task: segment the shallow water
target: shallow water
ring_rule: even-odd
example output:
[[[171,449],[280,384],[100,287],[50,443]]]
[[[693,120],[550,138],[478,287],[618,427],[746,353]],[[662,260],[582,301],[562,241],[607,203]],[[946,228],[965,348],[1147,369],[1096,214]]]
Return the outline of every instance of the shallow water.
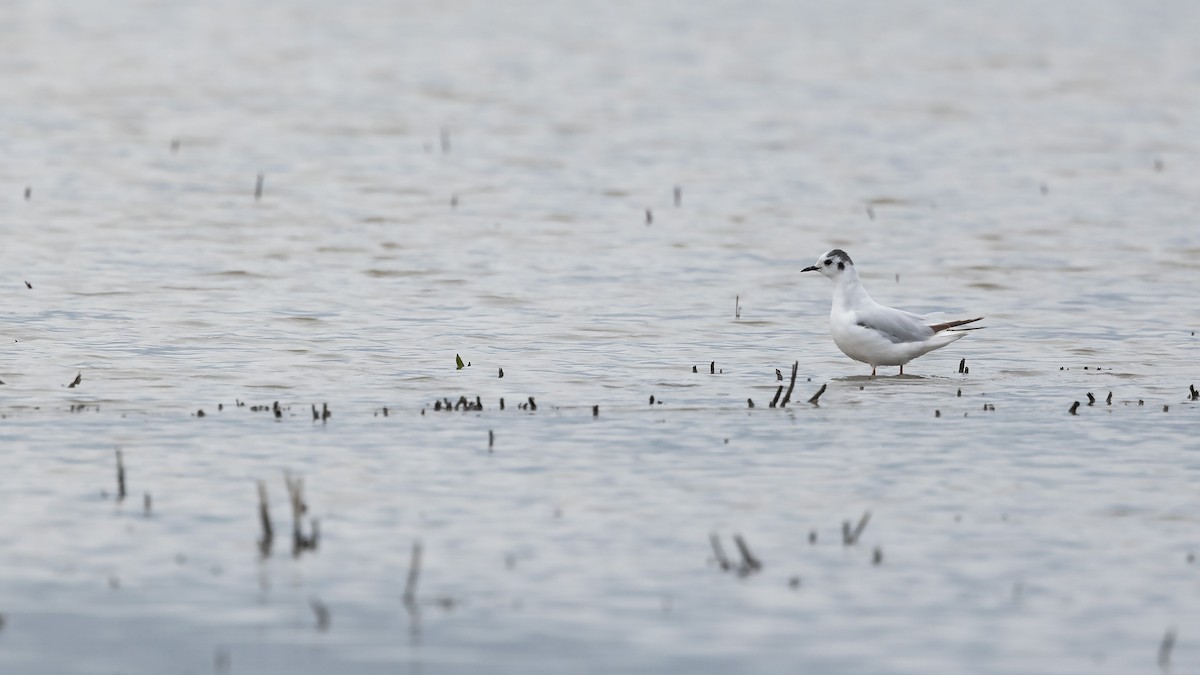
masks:
[[[0,8],[0,186],[7,353],[1,366],[0,671],[25,673],[730,672],[1145,672],[1157,667],[1164,633],[1178,631],[1166,660],[1182,673],[1197,663],[1198,404],[1185,399],[1198,383],[1200,240],[1195,220],[1200,132],[1200,11],[1190,3],[794,3],[393,3],[24,3]],[[838,352],[827,335],[828,281],[798,272],[833,245],[849,250],[876,300],[911,310],[988,316],[985,329],[878,379]],[[303,475],[320,547],[293,558],[283,471]],[[743,578],[714,564],[710,532],[737,561],[732,535],[743,535],[763,569]],[[266,480],[277,536],[270,556],[259,555],[256,480]],[[414,541],[424,548],[414,605],[402,600]],[[799,373],[790,406],[771,410],[769,402],[794,361]],[[481,399],[482,412],[433,412],[436,399]],[[116,502],[115,449],[124,454],[129,498]],[[843,546],[841,527],[872,513],[857,545]],[[310,409],[326,402],[333,417],[314,424]],[[249,409],[280,401],[283,417]],[[825,384],[819,407],[803,403]]]

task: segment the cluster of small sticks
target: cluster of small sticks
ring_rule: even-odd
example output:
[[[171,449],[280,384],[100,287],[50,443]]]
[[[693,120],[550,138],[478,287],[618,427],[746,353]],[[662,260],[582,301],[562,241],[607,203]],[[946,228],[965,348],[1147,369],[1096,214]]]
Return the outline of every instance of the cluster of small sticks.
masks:
[[[746,577],[763,570],[763,564],[750,550],[744,538],[739,534],[734,534],[732,538],[741,558],[740,563],[736,564],[728,557],[717,533],[713,532],[708,536],[713,553],[713,560],[722,572],[735,571],[739,577]],[[870,511],[866,511],[852,529],[850,520],[842,521],[842,546],[856,546],[870,519]],[[881,565],[884,558],[881,547],[874,547],[872,554],[872,565]],[[817,535],[815,530],[808,534],[808,543],[816,545]],[[793,588],[800,587],[799,577],[792,577],[788,584]]]
[[[1189,390],[1184,401],[1200,401],[1200,390],[1196,389],[1195,385],[1189,385]],[[1081,401],[1074,401],[1068,410],[1069,415],[1078,415],[1078,410],[1081,404]],[[1097,399],[1091,392],[1087,392],[1086,395],[1089,407],[1096,405]],[[1105,400],[1105,404],[1111,406],[1113,401],[1113,392],[1109,391]],[[1137,399],[1137,406],[1141,407],[1145,405],[1145,399]],[[1169,404],[1164,404],[1162,408],[1163,413],[1169,412]]]
[[[792,364],[790,379],[786,391],[783,385],[779,385],[773,399],[769,404],[769,408],[785,408],[790,401],[795,385],[798,372],[798,360]],[[813,406],[819,406],[819,399],[825,392],[828,386],[824,383],[817,392],[806,401]],[[778,369],[775,370],[777,381],[782,381],[783,377],[782,372]],[[747,403],[749,408],[754,408],[755,404],[751,398],[747,398]]]

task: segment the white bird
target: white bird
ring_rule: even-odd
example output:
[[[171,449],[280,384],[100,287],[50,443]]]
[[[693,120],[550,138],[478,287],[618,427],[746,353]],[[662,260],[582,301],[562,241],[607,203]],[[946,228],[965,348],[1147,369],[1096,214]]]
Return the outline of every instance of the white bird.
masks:
[[[902,375],[904,365],[916,358],[964,337],[965,332],[983,327],[953,330],[959,326],[979,321],[985,317],[935,323],[928,317],[880,305],[868,295],[848,254],[839,248],[821,255],[816,264],[805,268],[801,272],[818,271],[835,283],[830,318],[830,331],[836,346],[850,358],[871,365],[873,377],[878,366],[899,366]]]

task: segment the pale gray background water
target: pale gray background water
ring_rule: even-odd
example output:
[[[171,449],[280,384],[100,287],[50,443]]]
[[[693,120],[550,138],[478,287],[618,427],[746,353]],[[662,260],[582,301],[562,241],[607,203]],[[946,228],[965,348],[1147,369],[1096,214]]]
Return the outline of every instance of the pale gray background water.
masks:
[[[0,8],[0,245],[4,354],[0,367],[0,670],[6,673],[779,672],[898,673],[1154,672],[1164,632],[1178,630],[1169,661],[1181,673],[1200,664],[1200,582],[1198,413],[1187,386],[1199,382],[1200,276],[1200,7],[1191,2],[655,2],[267,2],[12,2]],[[877,300],[915,310],[988,315],[988,328],[910,365],[913,377],[864,380],[867,368],[840,355],[827,335],[828,281],[797,272],[833,245],[849,249]],[[323,536],[315,554],[289,555],[282,471],[301,473]],[[743,533],[764,569],[744,580],[714,567],[707,535]],[[280,539],[267,560],[257,554],[256,478],[267,480]],[[798,403],[766,410],[781,369],[799,360]],[[413,541],[425,545],[416,616],[401,601]],[[432,413],[434,399],[481,396],[483,413]],[[114,449],[125,452],[131,499],[115,504]],[[860,544],[843,548],[839,527],[872,510]],[[235,401],[290,406],[283,420],[233,406]],[[308,407],[325,401],[334,417],[314,425]],[[327,606],[331,623],[319,631],[311,601]],[[1102,404],[1067,414],[1091,390]],[[819,409],[801,403],[827,382]],[[536,414],[514,407],[535,395]]]

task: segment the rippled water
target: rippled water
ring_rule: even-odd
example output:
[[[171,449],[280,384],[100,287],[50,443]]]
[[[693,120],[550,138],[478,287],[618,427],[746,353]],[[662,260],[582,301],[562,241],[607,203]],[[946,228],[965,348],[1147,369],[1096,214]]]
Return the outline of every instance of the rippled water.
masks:
[[[0,670],[21,673],[732,672],[1149,672],[1163,664],[1185,673],[1197,663],[1199,415],[1187,387],[1198,383],[1200,234],[1193,221],[1200,193],[1200,9],[1188,2],[938,3],[267,2],[12,3],[0,9],[0,192],[6,349],[0,386]],[[849,250],[876,300],[912,310],[988,315],[987,329],[877,379],[838,352],[827,335],[829,282],[798,271],[834,245]],[[320,546],[293,557],[283,472],[302,475]],[[737,563],[733,535],[740,533],[763,568],[743,577],[714,563],[710,532]],[[259,554],[256,480],[266,481],[277,537],[269,557]],[[794,360],[799,372],[791,406],[770,410],[769,402]],[[484,403],[480,412],[434,412],[434,400],[466,396]],[[424,549],[413,603],[403,599],[415,541]],[[843,546],[841,524],[872,514],[856,546]],[[115,449],[125,460],[129,498],[116,502]],[[249,409],[279,401],[283,416]],[[819,407],[803,403],[825,384]]]

